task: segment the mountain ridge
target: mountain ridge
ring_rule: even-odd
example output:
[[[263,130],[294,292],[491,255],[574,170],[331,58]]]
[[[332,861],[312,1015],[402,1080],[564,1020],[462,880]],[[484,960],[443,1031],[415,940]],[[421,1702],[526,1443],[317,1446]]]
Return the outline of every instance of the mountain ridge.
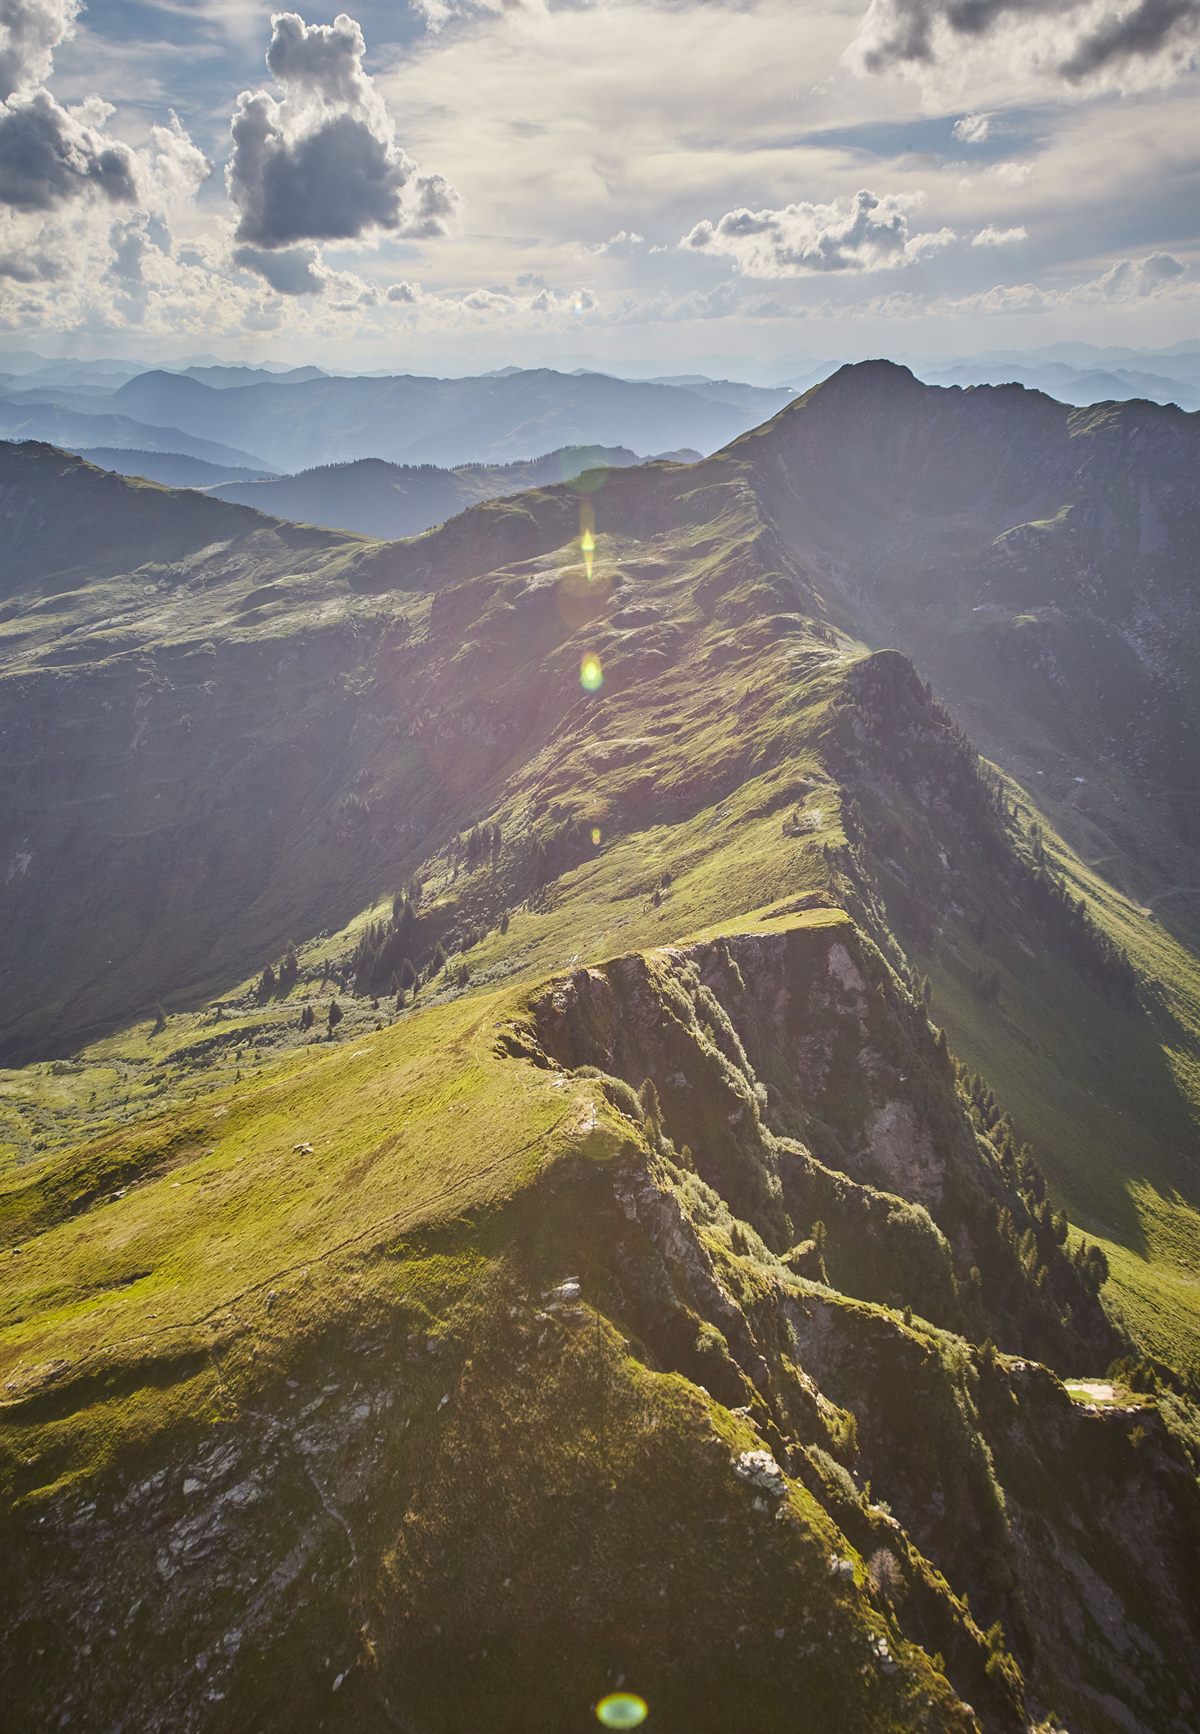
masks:
[[[623,1670],[667,1728],[794,1727],[795,1705],[859,1731],[1187,1728],[1200,1694],[1186,1644],[1196,1609],[1197,1464],[1200,978],[1194,950],[1127,893],[1194,848],[1169,800],[1170,756],[1110,761],[1093,687],[1057,655],[994,653],[1045,600],[1085,649],[1143,634],[1173,598],[1178,643],[1147,660],[1134,697],[1169,711],[1193,576],[1192,422],[934,389],[878,367],[830,381],[709,460],[617,470],[479,505],[408,542],[376,543],[259,519],[153,574],[143,564],[11,613],[0,638],[4,829],[17,843],[0,877],[11,1049],[74,1028],[74,1051],[0,1077],[12,1167],[0,1180],[5,1279],[0,1346],[9,1434],[5,1655],[47,1652],[7,1684],[27,1721],[135,1714],[147,1729],[310,1726],[316,1689],[332,1726],[564,1726]],[[1047,811],[1088,839],[1113,830],[1127,858],[1102,879]],[[81,1677],[63,1658],[113,1626],[102,1664]],[[163,1587],[126,1630],[113,1615],[148,1577]],[[994,733],[982,760],[960,719],[969,699]],[[962,682],[952,709],[921,678],[935,662]],[[137,512],[197,497],[127,487]],[[1037,722],[1024,743],[1001,725],[1014,702]],[[1087,766],[1090,813],[1074,805],[1073,765]],[[244,522],[210,499],[203,527]]]

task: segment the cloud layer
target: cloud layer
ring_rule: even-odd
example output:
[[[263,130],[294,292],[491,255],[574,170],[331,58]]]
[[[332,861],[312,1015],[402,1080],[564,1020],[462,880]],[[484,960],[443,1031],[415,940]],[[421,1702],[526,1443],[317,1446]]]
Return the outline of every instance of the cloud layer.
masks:
[[[951,67],[973,48],[984,43],[989,53],[1072,84],[1101,82],[1118,88],[1163,84],[1194,64],[1200,29],[1199,0],[872,0],[849,52],[851,64],[870,74],[897,69],[922,72]]]
[[[1187,61],[1198,0],[858,0],[796,8],[791,0],[444,0],[372,12],[315,23],[222,0],[0,0],[0,325],[89,333],[136,331],[252,345],[267,331],[323,361],[421,359],[459,362],[472,348],[481,365],[586,353],[571,331],[608,332],[610,358],[639,351],[638,326],[684,364],[689,327],[724,325],[722,367],[788,346],[787,322],[826,323],[825,347],[848,320],[879,350],[891,343],[890,318],[945,313],[970,321],[955,342],[982,341],[992,313],[1026,313],[1050,337],[1080,329],[1108,341],[1164,342],[1187,334],[1185,300],[1198,275],[1184,214],[1195,207],[1194,111],[1183,88],[1112,104],[1104,92],[1165,85]],[[209,164],[178,121],[151,126],[176,101],[227,176],[198,197]],[[885,74],[869,84],[847,75],[842,56],[856,30],[855,65]],[[455,192],[414,163],[435,163],[469,200],[460,222]]]

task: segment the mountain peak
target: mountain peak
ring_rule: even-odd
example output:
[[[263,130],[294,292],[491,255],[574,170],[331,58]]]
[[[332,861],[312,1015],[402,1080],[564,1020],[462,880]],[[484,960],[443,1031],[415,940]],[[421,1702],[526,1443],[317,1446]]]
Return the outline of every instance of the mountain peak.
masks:
[[[855,363],[846,363],[805,395],[811,399],[819,395],[823,402],[833,397],[860,398],[865,393],[877,394],[911,389],[928,390],[907,366],[884,358],[874,358]]]

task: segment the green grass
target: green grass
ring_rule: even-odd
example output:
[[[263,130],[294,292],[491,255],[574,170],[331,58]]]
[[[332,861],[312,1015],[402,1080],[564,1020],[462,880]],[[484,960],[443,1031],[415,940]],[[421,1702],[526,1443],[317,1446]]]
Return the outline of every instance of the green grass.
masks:
[[[6,1244],[0,1324],[0,1380],[12,1398],[94,1376],[148,1354],[180,1355],[220,1334],[223,1319],[245,1307],[260,1312],[270,1288],[320,1282],[323,1266],[460,1213],[491,1208],[568,1150],[603,1158],[626,1134],[593,1085],[567,1084],[500,1058],[494,1051],[497,1020],[519,1003],[510,995],[478,996],[429,1010],[354,1044],[295,1055],[265,1079],[75,1150],[56,1163],[9,1175],[0,1194]],[[311,1142],[311,1156],[293,1149]]]
[[[969,1069],[984,1073],[1022,1136],[1033,1140],[1054,1193],[1076,1225],[1104,1247],[1112,1273],[1109,1294],[1125,1321],[1150,1351],[1176,1366],[1200,1368],[1200,1182],[1194,1160],[1200,1113],[1200,965],[1175,939],[1050,835],[1050,856],[1075,896],[1084,897],[1096,921],[1122,945],[1167,1017],[1133,1016],[1112,1005],[1047,950],[1036,932],[1007,931],[998,923],[982,945],[959,927],[952,948],[941,950],[933,1010]],[[998,1005],[984,1003],[974,988],[974,973],[1000,964],[1004,985]]]

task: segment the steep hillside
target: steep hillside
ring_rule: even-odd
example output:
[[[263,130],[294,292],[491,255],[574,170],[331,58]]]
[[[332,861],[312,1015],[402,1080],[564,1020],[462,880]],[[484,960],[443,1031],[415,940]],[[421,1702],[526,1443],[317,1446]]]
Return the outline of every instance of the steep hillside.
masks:
[[[233,466],[221,466],[174,452],[129,450],[115,447],[81,449],[77,455],[98,466],[128,476],[137,476],[171,487],[213,488],[225,482],[237,483],[266,479],[269,472]]]
[[[1127,891],[1158,889],[1136,870],[1150,864],[1171,884],[1182,860],[1172,843],[1198,844],[1192,792],[1200,776],[1200,604],[1195,578],[1200,419],[1142,403],[1075,411],[1016,387],[932,391],[892,364],[879,363],[841,372],[724,455],[748,464],[765,506],[796,556],[820,573],[824,598],[836,623],[868,643],[891,642],[913,656],[983,748],[1026,781],[1043,777],[1051,810],[1076,843],[1128,857]]]
[[[245,577],[241,544],[247,538],[274,538],[293,548],[331,549],[339,545],[330,534],[278,524],[249,509],[214,501],[190,492],[179,493],[142,480],[115,475],[76,456],[33,442],[0,447],[0,521],[4,523],[6,556],[0,595],[29,601],[44,591],[77,594],[77,602],[56,604],[55,632],[64,632],[63,614],[75,606],[93,612],[99,599],[97,580],[138,572],[142,585],[177,582],[176,568],[202,559],[223,559],[227,571]],[[21,642],[30,623],[22,619],[23,609],[15,604],[9,610],[10,649]]]
[[[20,491],[60,505],[20,524],[25,572],[0,639],[5,1042],[27,1065],[0,1075],[0,1390],[7,1419],[3,1686],[22,1726],[77,1726],[584,1730],[605,1692],[640,1693],[664,1730],[794,1729],[797,1703],[822,1730],[1183,1731],[1196,1723],[1200,1432],[1200,973],[1192,950],[1060,835],[1048,782],[1061,757],[1097,782],[1093,827],[1146,825],[1125,870],[1142,882],[1194,854],[1170,749],[1147,756],[1135,807],[1102,805],[1134,772],[1098,733],[1096,684],[1065,662],[1031,739],[1002,721],[1010,665],[975,654],[950,705],[921,678],[966,633],[982,583],[1012,615],[1054,595],[1066,640],[1085,618],[1116,642],[1179,596],[1180,635],[1142,673],[1161,720],[1187,673],[1190,422],[1088,421],[1027,394],[933,392],[892,369],[851,369],[708,462],[614,470],[484,505],[394,545],[285,526],[224,502],[128,484],[57,454],[26,450]],[[129,564],[46,594],[74,487],[121,504]],[[200,510],[190,553],[132,565],[164,502]],[[1080,515],[1068,554],[1034,536],[1018,572],[995,546],[1059,508]],[[982,760],[962,724],[969,709],[997,727]]]

